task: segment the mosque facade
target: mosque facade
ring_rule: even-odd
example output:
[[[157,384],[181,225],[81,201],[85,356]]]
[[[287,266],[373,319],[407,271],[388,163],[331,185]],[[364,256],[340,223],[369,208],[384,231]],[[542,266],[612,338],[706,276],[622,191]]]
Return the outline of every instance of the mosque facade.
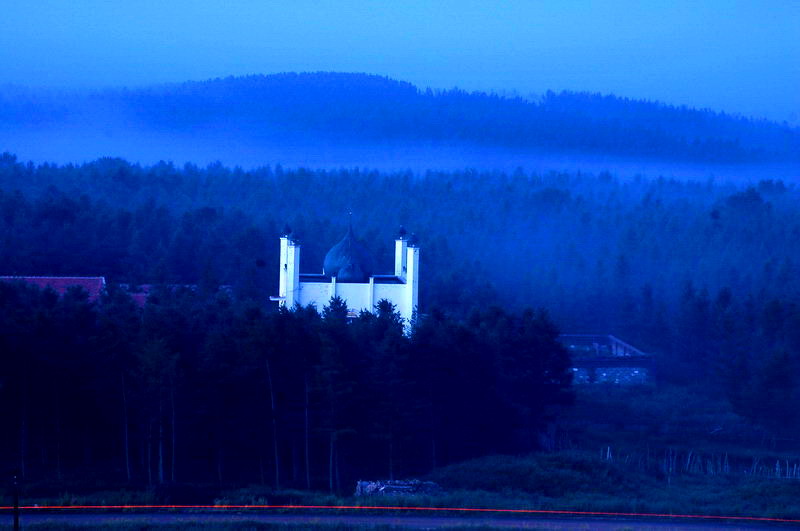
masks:
[[[407,238],[402,228],[395,242],[394,273],[375,274],[373,257],[366,246],[356,238],[351,225],[343,239],[331,248],[325,257],[321,274],[300,273],[300,246],[289,232],[280,238],[280,258],[279,295],[270,299],[288,308],[312,305],[320,311],[336,296],[344,300],[353,316],[362,311],[374,312],[378,302],[385,299],[392,303],[407,325],[413,321],[417,310],[419,278],[419,249],[414,238]]]

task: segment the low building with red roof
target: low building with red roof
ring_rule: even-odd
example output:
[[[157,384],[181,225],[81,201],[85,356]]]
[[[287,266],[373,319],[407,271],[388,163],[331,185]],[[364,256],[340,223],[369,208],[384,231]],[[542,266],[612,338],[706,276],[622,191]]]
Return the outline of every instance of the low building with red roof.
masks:
[[[89,300],[93,302],[98,301],[106,286],[106,282],[104,277],[60,277],[38,276],[0,276],[0,281],[9,282],[23,282],[34,285],[42,289],[50,288],[61,296],[65,294],[70,287],[77,286],[81,288],[87,292]]]

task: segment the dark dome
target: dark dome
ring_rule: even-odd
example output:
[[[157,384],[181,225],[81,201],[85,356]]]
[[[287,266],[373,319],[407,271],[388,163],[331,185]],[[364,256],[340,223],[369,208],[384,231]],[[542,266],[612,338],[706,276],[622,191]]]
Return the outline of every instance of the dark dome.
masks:
[[[353,283],[368,282],[373,270],[373,260],[368,250],[356,238],[350,225],[346,236],[328,252],[325,257],[323,267],[324,274],[337,278],[337,282],[346,282]]]

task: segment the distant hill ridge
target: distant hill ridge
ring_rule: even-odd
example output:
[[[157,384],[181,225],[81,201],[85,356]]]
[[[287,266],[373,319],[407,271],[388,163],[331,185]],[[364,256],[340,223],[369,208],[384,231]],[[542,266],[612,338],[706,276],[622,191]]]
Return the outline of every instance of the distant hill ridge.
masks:
[[[781,124],[712,111],[591,93],[548,92],[537,100],[458,90],[422,90],[409,83],[375,75],[348,73],[316,72],[231,77],[131,89],[66,95],[0,90],[0,127],[45,127],[63,122],[131,127],[198,134],[206,131],[268,142],[296,139],[320,138],[341,143],[382,143],[469,144],[542,152],[578,152],[675,160],[729,163],[800,161],[800,129]]]

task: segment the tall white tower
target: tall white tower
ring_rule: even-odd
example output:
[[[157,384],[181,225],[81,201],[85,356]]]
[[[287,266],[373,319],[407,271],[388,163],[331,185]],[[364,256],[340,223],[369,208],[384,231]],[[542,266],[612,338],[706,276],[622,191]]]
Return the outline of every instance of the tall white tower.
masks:
[[[295,305],[300,286],[299,275],[299,268],[300,246],[293,241],[290,234],[286,234],[280,238],[280,270],[279,297],[283,299],[281,303],[292,309]]]
[[[300,247],[288,233],[280,238],[280,272],[279,295],[270,299],[286,307],[314,305],[320,312],[335,296],[343,299],[354,316],[361,311],[374,312],[378,301],[385,299],[392,303],[407,325],[411,324],[416,314],[418,303],[419,263],[419,249],[414,238],[407,239],[403,228],[395,242],[394,274],[374,274],[372,258],[366,247],[357,239],[351,225],[345,237],[326,254],[322,274],[300,274]]]

